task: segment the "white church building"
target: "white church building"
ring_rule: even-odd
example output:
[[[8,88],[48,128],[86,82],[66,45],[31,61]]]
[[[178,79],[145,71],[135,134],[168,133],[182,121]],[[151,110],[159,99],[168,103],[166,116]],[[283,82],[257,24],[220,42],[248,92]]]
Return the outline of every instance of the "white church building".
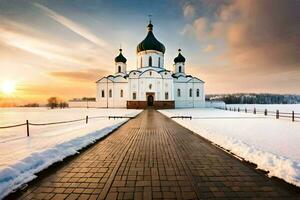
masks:
[[[181,53],[180,48],[178,51],[178,56],[174,58],[173,71],[165,70],[164,61],[165,46],[156,39],[153,33],[153,26],[151,20],[147,28],[148,32],[146,37],[137,47],[136,51],[137,61],[137,65],[135,70],[127,71],[127,60],[122,53],[122,49],[119,50],[119,54],[115,59],[115,73],[106,77],[101,78],[96,82],[97,86],[96,102],[95,103],[96,107],[111,108],[142,108],[153,107],[157,109],[170,108],[182,108],[205,107],[205,102],[204,81],[196,77],[186,74],[186,67],[185,62],[186,60]]]

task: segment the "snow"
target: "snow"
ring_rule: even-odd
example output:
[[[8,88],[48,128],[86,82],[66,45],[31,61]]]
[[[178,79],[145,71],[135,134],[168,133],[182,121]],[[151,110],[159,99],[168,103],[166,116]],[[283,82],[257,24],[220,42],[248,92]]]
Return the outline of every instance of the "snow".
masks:
[[[76,154],[81,149],[106,135],[127,121],[129,119],[122,119],[110,120],[106,118],[100,118],[96,119],[90,119],[88,124],[83,121],[57,125],[41,126],[30,126],[30,137],[26,137],[26,126],[7,129],[0,129],[0,199],[20,186],[36,177],[36,173],[48,167],[54,163],[63,160],[65,157]],[[61,121],[71,120],[84,118],[88,115],[89,117],[98,116],[107,116],[111,115],[126,116],[135,116],[142,111],[140,110],[114,109],[60,109],[50,110],[46,108],[4,108],[0,110],[0,126],[6,126],[20,123],[24,123],[26,119],[33,123],[39,123]]]
[[[162,110],[159,111],[169,117],[181,115],[192,116],[193,120],[185,119],[173,119],[178,123],[205,138],[249,162],[255,163],[259,169],[269,171],[269,176],[275,176],[295,185],[300,187],[300,150],[299,146],[300,142],[300,122],[295,122],[284,120],[278,120],[260,115],[255,115],[251,113],[243,113],[210,108],[202,109],[184,109]]]

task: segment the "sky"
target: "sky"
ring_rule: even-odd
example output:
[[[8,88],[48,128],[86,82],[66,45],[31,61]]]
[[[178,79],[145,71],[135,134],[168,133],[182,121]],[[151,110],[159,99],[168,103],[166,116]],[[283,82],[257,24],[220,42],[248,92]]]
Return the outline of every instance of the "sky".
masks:
[[[136,68],[136,47],[146,36],[146,27],[151,13],[155,37],[166,46],[165,61],[165,68],[172,70],[173,60],[178,54],[177,49],[181,48],[186,60],[186,72],[205,81],[206,94],[251,92],[260,93],[300,94],[300,21],[300,0],[192,0],[188,1],[178,0],[153,0],[149,1],[131,0],[120,0],[116,1],[98,0],[0,0],[0,85],[11,81],[15,86],[16,90],[10,94],[0,91],[0,104],[11,102],[19,104],[36,102],[43,103],[51,96],[56,96],[65,100],[87,96],[91,97],[95,96],[96,90],[95,82],[103,76],[114,73],[114,59],[118,54],[118,48],[122,47],[124,55],[127,59],[128,70]]]

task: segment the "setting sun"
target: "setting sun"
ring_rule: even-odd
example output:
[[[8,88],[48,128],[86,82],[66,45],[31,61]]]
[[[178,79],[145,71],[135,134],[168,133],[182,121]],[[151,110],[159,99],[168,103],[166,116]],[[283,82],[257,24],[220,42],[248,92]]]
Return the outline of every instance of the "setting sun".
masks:
[[[12,94],[15,90],[15,83],[12,81],[7,80],[3,82],[1,87],[1,91],[5,94]]]

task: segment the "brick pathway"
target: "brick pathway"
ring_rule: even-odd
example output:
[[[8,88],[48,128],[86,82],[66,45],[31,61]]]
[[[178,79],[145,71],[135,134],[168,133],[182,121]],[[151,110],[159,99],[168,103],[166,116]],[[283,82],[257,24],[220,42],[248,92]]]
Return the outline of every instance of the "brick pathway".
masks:
[[[70,160],[51,169],[51,173],[30,184],[27,190],[10,196],[11,199],[163,199],[235,199],[300,199],[299,189],[267,177],[253,168],[248,164],[242,162],[212,145],[204,139],[192,133],[156,111],[152,110],[146,110],[135,119],[130,121],[105,139],[92,146]]]

